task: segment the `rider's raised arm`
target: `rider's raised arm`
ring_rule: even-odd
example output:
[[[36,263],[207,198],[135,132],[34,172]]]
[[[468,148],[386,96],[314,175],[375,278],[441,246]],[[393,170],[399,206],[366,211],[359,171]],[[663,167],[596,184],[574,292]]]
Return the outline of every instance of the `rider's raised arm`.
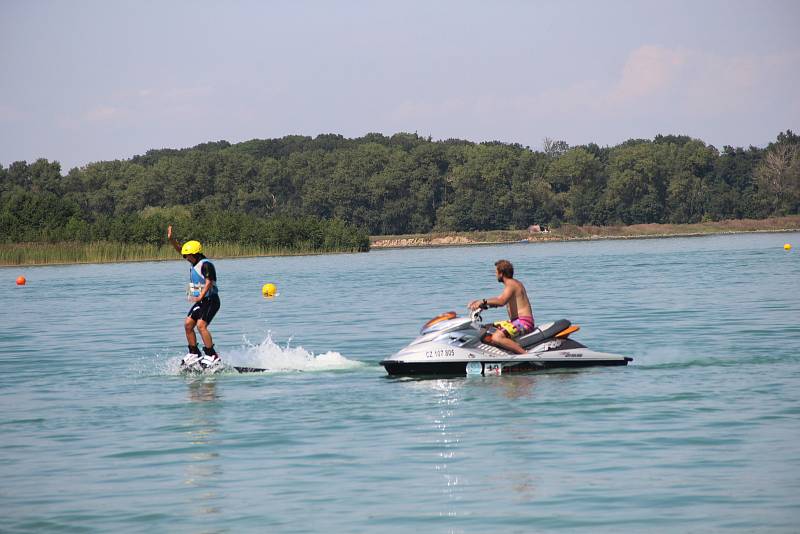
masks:
[[[172,231],[172,227],[170,224],[168,227],[167,234],[168,240],[175,250],[179,253],[181,253],[181,249],[182,245],[173,237]]]

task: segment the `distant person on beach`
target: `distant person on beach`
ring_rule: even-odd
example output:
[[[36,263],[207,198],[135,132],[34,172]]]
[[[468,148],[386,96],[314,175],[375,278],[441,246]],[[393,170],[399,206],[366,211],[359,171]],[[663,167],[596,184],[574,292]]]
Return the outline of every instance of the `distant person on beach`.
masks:
[[[525,287],[522,283],[513,278],[514,272],[513,265],[507,260],[501,260],[495,262],[497,281],[505,286],[503,292],[497,297],[471,301],[468,306],[470,310],[485,309],[492,307],[507,306],[509,321],[501,321],[493,323],[497,328],[491,338],[492,344],[519,354],[525,354],[525,349],[514,340],[534,330],[534,321],[532,309]]]
[[[168,226],[167,235],[170,244],[191,264],[189,280],[189,299],[193,304],[188,313],[184,323],[189,352],[182,362],[183,367],[191,367],[198,363],[203,369],[221,366],[221,360],[214,347],[211,334],[207,328],[220,308],[220,301],[215,266],[204,256],[201,243],[197,241],[188,241],[182,245],[173,237],[172,226]],[[195,326],[199,332],[204,344],[203,351],[204,355],[200,353],[195,332]]]

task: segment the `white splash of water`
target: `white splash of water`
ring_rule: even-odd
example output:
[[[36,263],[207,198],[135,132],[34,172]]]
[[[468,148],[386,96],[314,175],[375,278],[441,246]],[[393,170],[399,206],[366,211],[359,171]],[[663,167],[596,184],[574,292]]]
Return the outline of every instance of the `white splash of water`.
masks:
[[[230,349],[220,354],[226,365],[266,369],[271,372],[312,371],[323,371],[353,369],[366,365],[362,362],[348,359],[337,352],[330,351],[316,355],[300,346],[292,347],[289,340],[283,347],[274,342],[270,334],[261,342],[255,345],[245,338],[244,345],[237,349]]]
[[[266,338],[260,343],[252,343],[247,338],[243,338],[244,344],[238,348],[219,347],[219,351],[223,362],[230,372],[235,372],[231,366],[253,368],[275,373],[301,371],[305,372],[343,370],[353,369],[365,366],[364,362],[349,359],[334,351],[330,351],[316,355],[300,346],[292,347],[289,340],[284,347],[279,345],[272,339],[271,334],[267,334]],[[165,357],[156,354],[155,363],[159,374],[177,375],[181,373],[180,364],[184,354]],[[153,359],[148,357],[147,362],[142,362],[141,371],[145,374],[152,372]]]

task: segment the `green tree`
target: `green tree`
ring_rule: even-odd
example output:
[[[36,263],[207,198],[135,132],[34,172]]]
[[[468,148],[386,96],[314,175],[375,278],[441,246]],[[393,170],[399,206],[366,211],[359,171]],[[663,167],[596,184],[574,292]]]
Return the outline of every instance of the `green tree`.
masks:
[[[559,196],[560,203],[564,206],[563,213],[564,220],[571,223],[581,225],[591,222],[592,218],[592,213],[601,196],[605,182],[602,165],[596,156],[583,148],[575,148],[554,159],[550,164],[547,170],[546,177],[552,188]]]
[[[666,191],[664,180],[664,169],[659,160],[659,149],[651,143],[633,143],[616,147],[610,154],[608,186],[605,191],[603,200],[613,220],[604,222],[618,222],[629,224],[663,222],[664,214],[664,199]]]
[[[797,212],[800,205],[800,144],[778,143],[768,150],[762,161],[755,170],[756,182],[765,199],[772,209],[773,213],[783,215]]]

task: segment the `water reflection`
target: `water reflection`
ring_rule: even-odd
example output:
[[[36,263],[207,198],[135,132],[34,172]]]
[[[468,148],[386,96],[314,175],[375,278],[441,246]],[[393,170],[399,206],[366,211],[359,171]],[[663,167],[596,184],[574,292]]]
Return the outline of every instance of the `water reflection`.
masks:
[[[219,455],[215,450],[216,446],[215,438],[219,431],[217,417],[219,409],[217,401],[221,398],[216,379],[212,377],[191,378],[187,383],[191,413],[190,428],[187,432],[188,441],[192,449],[186,467],[184,486],[198,490],[189,492],[191,502],[187,504],[196,507],[198,515],[218,514],[221,510],[218,504],[219,497],[215,490],[218,481],[221,477],[222,471]]]
[[[462,481],[458,474],[452,471],[451,464],[456,461],[462,439],[454,424],[454,416],[461,398],[459,391],[464,383],[463,379],[441,379],[430,383],[437,395],[438,413],[433,422],[436,430],[437,458],[434,468],[442,476],[445,509],[439,513],[444,516],[453,517],[457,515],[455,504],[460,499],[460,487]]]
[[[466,385],[492,388],[502,390],[506,398],[517,399],[527,397],[533,397],[537,374],[526,374],[507,375],[497,376],[476,376],[460,377],[438,378],[434,376],[384,377],[388,380],[411,383],[425,389],[441,390],[445,382],[451,388],[459,388]]]
[[[413,380],[411,385],[431,391],[435,394],[438,410],[434,422],[436,434],[437,460],[434,467],[441,476],[445,498],[439,515],[451,517],[464,516],[459,511],[459,503],[470,485],[463,475],[461,461],[468,461],[476,449],[481,447],[486,434],[476,430],[471,431],[470,435],[464,436],[464,428],[478,428],[482,426],[474,417],[485,418],[498,398],[511,399],[518,411],[513,424],[493,426],[491,441],[505,443],[508,450],[517,450],[524,458],[529,458],[528,452],[538,439],[536,434],[535,415],[531,402],[536,396],[538,384],[544,379],[571,380],[575,375],[571,373],[548,373],[545,378],[540,374],[531,373],[485,377],[481,376],[441,379]],[[489,487],[500,490],[500,497],[494,490],[486,498],[512,499],[518,502],[533,502],[537,497],[538,478],[535,465],[522,461],[514,463],[513,467],[500,463],[494,472],[486,477]],[[464,398],[475,398],[487,409],[473,413],[462,408]]]
[[[188,383],[189,390],[188,391],[190,400],[194,402],[204,402],[213,401],[221,397],[220,396],[217,391],[217,383],[215,377],[199,377],[190,379]]]
[[[490,488],[483,495],[485,501],[532,503],[541,498],[541,489],[544,485],[540,464],[542,443],[548,439],[547,430],[540,424],[539,403],[548,401],[542,396],[556,383],[569,383],[581,376],[580,372],[559,370],[531,373],[446,378],[420,377],[401,379],[406,387],[425,392],[425,397],[435,402],[432,416],[435,450],[434,467],[444,496],[437,511],[440,516],[455,517],[471,516],[471,511],[463,510],[463,499],[478,488]],[[471,466],[476,459],[494,461],[498,442],[514,461],[496,463],[490,472],[478,476]],[[506,420],[505,424],[496,422],[495,416]],[[498,408],[502,409],[502,415],[496,412]]]
[[[513,375],[515,376],[487,377],[486,381],[489,385],[500,389],[504,397],[514,400],[525,398],[532,398],[534,393],[534,387],[536,383],[536,379],[535,375]]]

